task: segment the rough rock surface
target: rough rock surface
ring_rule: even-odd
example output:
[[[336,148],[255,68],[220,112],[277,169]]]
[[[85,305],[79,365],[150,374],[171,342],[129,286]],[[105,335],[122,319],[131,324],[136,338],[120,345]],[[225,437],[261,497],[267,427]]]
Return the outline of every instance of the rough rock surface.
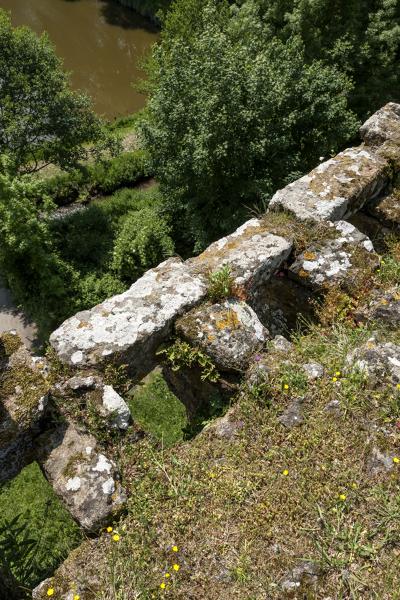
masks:
[[[389,181],[389,175],[388,164],[384,158],[378,156],[368,149],[361,146],[344,150],[333,158],[321,164],[308,174],[292,183],[276,193],[271,200],[269,207],[269,211],[283,210],[288,211],[301,220],[309,220],[318,221],[327,220],[336,221],[357,211],[368,201],[375,197],[382,191]]]
[[[352,279],[365,270],[369,262],[371,268],[378,267],[379,261],[373,250],[372,242],[362,233],[349,223],[345,221],[339,221],[331,225],[339,232],[339,237],[323,242],[320,248],[311,247],[299,255],[289,269],[289,276],[306,286],[314,288],[322,287],[328,284],[337,283],[347,279]],[[363,252],[363,257],[361,262],[357,254]]]
[[[229,409],[225,415],[219,418],[215,419],[202,430],[202,435],[207,435],[221,439],[226,440],[230,440],[242,429],[244,425],[243,421],[236,418],[235,417],[232,409]]]
[[[65,424],[53,430],[42,435],[37,441],[37,459],[50,483],[57,494],[66,505],[71,514],[82,527],[89,531],[96,531],[111,519],[123,506],[126,499],[125,494],[118,480],[119,478],[115,464],[111,461],[98,450],[95,438],[91,434],[83,433],[71,424]]]
[[[125,292],[109,299],[90,310],[81,312],[67,320],[50,336],[50,341],[58,356],[63,362],[76,367],[99,366],[105,359],[128,364],[132,375],[138,376],[147,374],[155,365],[155,353],[160,344],[171,332],[175,319],[198,303],[206,295],[206,285],[200,278],[191,274],[187,265],[176,258],[163,262],[157,267],[148,271]]]
[[[318,582],[318,577],[320,574],[320,568],[314,563],[305,561],[296,566],[293,570],[284,577],[281,583],[281,588],[286,597],[295,598],[308,597],[307,590],[309,593],[310,589],[315,588]]]
[[[362,346],[348,353],[346,358],[346,362],[350,369],[355,369],[364,372],[372,385],[386,385],[391,383],[394,385],[400,383],[400,347],[392,343],[383,343],[377,342],[373,337]]]
[[[288,339],[281,335],[276,335],[272,341],[271,343],[274,349],[278,351],[288,353],[293,351],[294,347],[293,343],[288,340]]]
[[[33,439],[40,429],[40,422],[47,406],[49,385],[44,375],[40,362],[31,356],[17,335],[11,331],[0,335],[0,482],[4,482],[11,478],[16,476],[25,465],[32,460]]]
[[[313,381],[320,378],[324,376],[324,370],[323,366],[319,363],[311,362],[312,363],[307,363],[303,365],[302,364],[303,371],[304,370],[309,381]]]
[[[398,188],[390,193],[375,201],[367,204],[365,210],[387,228],[400,230],[400,189]]]
[[[111,426],[123,430],[128,428],[131,418],[129,407],[121,396],[116,392],[112,386],[104,384],[102,398],[102,408],[105,415],[111,418]]]
[[[378,290],[372,291],[368,304],[360,307],[354,312],[354,317],[357,322],[379,321],[386,324],[391,327],[400,327],[400,288],[392,288],[394,289],[384,292]]]
[[[371,452],[371,453],[367,462],[367,470],[369,474],[373,476],[390,472],[394,466],[393,460],[394,454],[385,453],[374,447]]]
[[[367,145],[372,146],[377,146],[382,144],[387,141],[391,141],[400,145],[400,104],[390,102],[373,114],[360,128],[360,135]]]
[[[201,306],[193,310],[179,319],[176,324],[176,329],[179,335],[193,345],[199,347],[210,356],[218,369],[228,371],[235,370],[242,371],[246,369],[253,354],[261,350],[268,337],[268,332],[259,320],[256,314],[246,303],[235,300],[227,300],[223,303]]]
[[[274,272],[288,257],[292,248],[292,243],[282,237],[270,233],[260,219],[251,219],[239,228],[232,234],[213,243],[199,256],[187,261],[196,272],[206,274],[218,270],[225,265],[230,265],[231,273],[236,287],[244,288],[249,298],[262,283],[268,280]]]
[[[285,411],[278,417],[278,421],[287,428],[290,429],[294,427],[302,424],[304,420],[302,409],[304,398],[299,398],[289,403]]]

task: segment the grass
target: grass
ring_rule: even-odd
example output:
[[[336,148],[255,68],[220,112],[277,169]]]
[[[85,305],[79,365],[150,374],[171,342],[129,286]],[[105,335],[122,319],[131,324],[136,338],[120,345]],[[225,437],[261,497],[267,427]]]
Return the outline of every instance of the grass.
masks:
[[[400,600],[400,577],[400,463],[393,461],[390,471],[373,474],[368,467],[373,447],[390,457],[399,456],[400,426],[400,389],[387,378],[371,385],[364,375],[348,369],[346,358],[349,351],[365,343],[373,333],[383,342],[400,343],[399,330],[376,323],[357,325],[351,315],[355,305],[368,299],[365,290],[358,299],[356,289],[350,303],[339,303],[334,312],[335,294],[328,294],[320,312],[328,315],[323,323],[315,324],[293,337],[294,350],[287,356],[269,347],[263,358],[271,367],[269,377],[258,386],[244,385],[234,402],[230,418],[242,425],[231,439],[217,437],[212,426],[189,442],[182,442],[180,414],[159,374],[153,375],[148,384],[137,391],[130,406],[138,422],[154,434],[118,453],[124,482],[130,492],[126,514],[114,527],[121,537],[116,543],[106,531],[97,542],[87,541],[54,577],[54,588],[61,593],[70,589],[72,573],[84,571],[83,579],[95,577],[96,586],[84,589],[84,599],[143,600],[166,597],[175,600],[283,600],[282,582],[298,564],[308,560],[318,570],[317,589],[308,586],[297,593],[298,600],[329,598],[337,600]],[[289,404],[302,396],[303,424],[291,429],[285,428],[278,419]],[[310,383],[301,368],[312,360],[324,365],[324,377]],[[377,272],[371,286],[380,288],[383,293],[395,284],[396,268],[383,281]],[[167,439],[168,421],[172,415],[171,445],[158,443]],[[339,402],[339,412],[328,412],[326,406],[333,401]],[[398,260],[393,249],[385,259]]]
[[[82,541],[81,531],[61,504],[42,474],[37,464],[33,463],[27,467],[13,480],[0,488],[0,565],[4,564],[10,568],[13,575],[22,588],[20,598],[25,597],[24,591],[35,585],[52,573],[73,548]]]
[[[129,401],[129,405],[133,419],[145,431],[153,436],[155,440],[161,442],[163,447],[167,448],[182,440],[184,435],[183,431],[187,425],[187,420],[185,408],[169,389],[162,376],[159,372],[153,372],[146,380],[146,382],[138,386],[134,391]]]

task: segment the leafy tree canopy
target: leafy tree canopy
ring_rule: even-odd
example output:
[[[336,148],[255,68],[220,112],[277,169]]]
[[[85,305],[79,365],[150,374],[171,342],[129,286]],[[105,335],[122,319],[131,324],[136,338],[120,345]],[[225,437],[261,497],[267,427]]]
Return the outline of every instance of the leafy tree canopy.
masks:
[[[45,34],[39,37],[26,27],[13,28],[8,13],[0,9],[0,154],[7,154],[11,160],[15,170],[27,172],[36,170],[47,163],[54,162],[66,169],[85,155],[83,143],[97,141],[103,138],[103,130],[100,121],[92,111],[89,99],[86,95],[69,90],[69,77],[63,70],[61,60],[56,56],[53,46]]]
[[[153,165],[170,208],[185,219],[188,237],[195,240],[197,250],[243,220],[246,205],[271,194],[276,187],[313,166],[318,156],[334,152],[357,131],[358,120],[348,106],[348,99],[354,85],[346,72],[318,57],[309,60],[304,41],[300,34],[293,34],[286,41],[272,34],[270,25],[259,4],[250,0],[239,6],[224,2],[189,0],[178,4],[167,20],[163,43],[155,49],[152,59],[152,74],[154,85],[149,104],[149,122],[145,124],[143,134],[152,157]]]

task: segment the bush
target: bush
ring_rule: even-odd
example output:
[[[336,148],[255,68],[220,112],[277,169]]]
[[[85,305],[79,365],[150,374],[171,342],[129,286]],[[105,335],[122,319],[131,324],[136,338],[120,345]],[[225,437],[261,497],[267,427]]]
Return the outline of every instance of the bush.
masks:
[[[125,291],[126,285],[117,277],[109,273],[99,274],[95,272],[90,272],[81,279],[79,283],[79,299],[83,309],[97,305],[105,299]]]
[[[169,234],[171,229],[154,208],[149,207],[129,213],[115,242],[112,264],[112,268],[121,279],[130,282],[139,277],[143,272],[159,263],[174,252],[174,243]]]
[[[131,186],[143,179],[150,176],[150,172],[147,155],[142,149],[130,152],[123,153],[111,159],[83,166],[70,172],[64,172],[43,181],[43,190],[59,206],[67,205],[79,199],[85,200],[96,195],[110,194],[119,188]]]

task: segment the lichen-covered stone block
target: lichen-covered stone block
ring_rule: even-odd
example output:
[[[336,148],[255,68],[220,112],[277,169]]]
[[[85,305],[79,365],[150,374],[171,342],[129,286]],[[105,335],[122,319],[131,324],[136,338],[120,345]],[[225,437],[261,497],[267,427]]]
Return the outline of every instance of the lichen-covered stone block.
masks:
[[[381,386],[396,385],[400,383],[400,347],[390,342],[384,343],[379,342],[374,338],[372,338],[360,347],[348,353],[346,361],[349,370],[357,370],[363,372],[368,379],[371,385]]]
[[[392,141],[400,146],[400,104],[390,102],[373,114],[360,128],[360,135],[367,145],[372,146],[378,146],[388,141]]]
[[[77,522],[88,531],[96,531],[102,526],[110,521],[122,508],[127,499],[119,481],[119,475],[114,463],[101,453],[93,436],[81,431],[71,424],[66,423],[53,430],[45,433],[37,439],[36,457],[46,477],[55,491]]]
[[[345,221],[339,221],[331,224],[338,232],[339,236],[326,241],[318,248],[312,247],[300,254],[289,268],[289,276],[306,286],[318,289],[330,284],[355,281],[365,269],[378,268],[379,260],[374,251],[372,243],[366,236],[349,223]]]
[[[5,332],[0,337],[0,483],[16,476],[22,468],[32,460],[33,446],[33,439],[40,429],[40,422],[46,409],[48,398],[49,384],[43,372],[40,361],[31,356],[15,332]]]
[[[393,230],[400,231],[400,187],[388,194],[367,205],[365,209],[369,214],[375,218],[384,226]]]
[[[176,328],[178,334],[191,344],[201,348],[212,360],[219,370],[230,371],[243,371],[247,368],[252,355],[262,348],[269,336],[268,332],[259,320],[256,314],[246,303],[235,300],[227,300],[220,303],[198,307],[182,317],[177,321]]]
[[[203,253],[187,262],[191,265],[195,272],[206,274],[219,270],[223,265],[229,265],[235,286],[245,289],[248,296],[251,296],[255,289],[270,278],[273,273],[277,270],[288,257],[292,248],[292,242],[282,237],[270,233],[267,226],[260,220],[255,218],[248,221],[231,234],[211,244]]]
[[[383,323],[390,327],[400,327],[400,287],[395,287],[389,290],[383,291],[378,289],[371,292],[367,303],[358,307],[354,314],[354,319],[359,322],[373,322],[375,321]]]
[[[128,364],[131,374],[138,377],[143,376],[155,366],[155,352],[163,340],[169,336],[175,319],[198,303],[206,295],[206,286],[200,277],[193,275],[188,266],[179,259],[173,258],[148,271],[125,292],[109,299],[89,310],[81,312],[67,320],[50,336],[50,342],[61,361],[75,367],[98,367],[105,361]]]
[[[308,174],[290,184],[276,193],[271,200],[269,207],[269,211],[283,210],[292,213],[300,220],[321,221],[325,220],[336,221],[352,214],[361,208],[365,203],[378,195],[385,187],[389,181],[390,170],[387,161],[368,148],[361,146],[344,150],[336,156],[321,164]]]

